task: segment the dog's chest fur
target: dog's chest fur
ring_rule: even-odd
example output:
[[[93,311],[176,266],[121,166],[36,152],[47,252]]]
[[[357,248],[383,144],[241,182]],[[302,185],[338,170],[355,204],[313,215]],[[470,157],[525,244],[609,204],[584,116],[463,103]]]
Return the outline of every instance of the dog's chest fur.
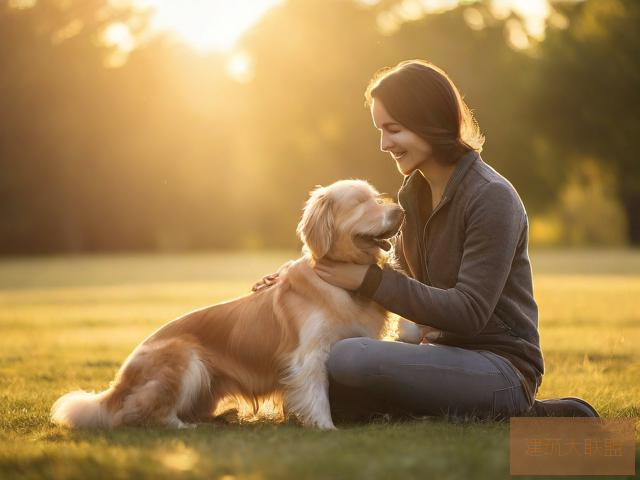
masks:
[[[288,306],[287,310],[301,313],[297,320],[300,331],[310,328],[309,322],[315,324],[313,328],[317,334],[324,330],[322,336],[332,343],[343,338],[359,336],[379,337],[385,326],[387,319],[387,312],[374,302],[329,284],[318,277],[310,265],[308,258],[303,257],[292,263],[286,270],[280,272],[281,282],[281,287],[276,294],[280,298],[274,298],[276,305],[280,301]]]

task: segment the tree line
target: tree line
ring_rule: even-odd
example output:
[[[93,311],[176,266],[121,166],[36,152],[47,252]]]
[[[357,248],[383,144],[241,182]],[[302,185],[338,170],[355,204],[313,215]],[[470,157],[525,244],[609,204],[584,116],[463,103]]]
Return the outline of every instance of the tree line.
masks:
[[[104,65],[114,49],[95,40],[109,22],[131,19],[132,13],[121,9],[104,14],[105,1],[40,1],[29,8],[0,7],[0,254],[136,250],[173,250],[223,248],[289,248],[298,244],[293,232],[308,192],[312,187],[348,177],[365,178],[384,191],[393,194],[402,181],[391,159],[379,151],[377,133],[364,106],[363,90],[374,71],[408,58],[425,58],[444,68],[460,88],[487,138],[483,158],[509,179],[519,191],[531,216],[553,207],[574,168],[588,157],[615,178],[616,194],[625,210],[629,244],[640,244],[640,168],[633,140],[640,137],[640,37],[636,31],[640,18],[640,3],[633,0],[590,0],[579,3],[554,5],[568,21],[565,27],[548,26],[545,40],[527,50],[515,50],[505,39],[505,18],[494,18],[484,2],[472,7],[487,19],[482,28],[471,28],[464,14],[469,4],[404,23],[392,34],[382,34],[375,20],[389,1],[373,6],[338,0],[290,0],[269,11],[259,23],[242,37],[239,47],[251,57],[251,81],[241,83],[228,74],[228,57],[218,53],[202,55],[164,35],[158,36],[132,51],[124,64],[114,69]]]

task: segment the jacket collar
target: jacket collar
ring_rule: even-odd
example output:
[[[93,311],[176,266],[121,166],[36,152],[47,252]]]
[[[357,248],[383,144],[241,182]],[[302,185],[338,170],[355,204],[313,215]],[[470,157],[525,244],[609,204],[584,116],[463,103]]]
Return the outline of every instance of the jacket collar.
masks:
[[[398,193],[398,200],[403,209],[407,210],[410,204],[418,198],[418,204],[422,206],[423,200],[431,197],[431,191],[428,182],[418,168],[409,175],[405,177]],[[443,204],[449,201],[454,195],[462,180],[470,168],[480,157],[479,153],[475,151],[471,151],[464,154],[456,163],[456,167],[445,188],[441,202]],[[431,206],[429,201],[428,209],[430,210]]]

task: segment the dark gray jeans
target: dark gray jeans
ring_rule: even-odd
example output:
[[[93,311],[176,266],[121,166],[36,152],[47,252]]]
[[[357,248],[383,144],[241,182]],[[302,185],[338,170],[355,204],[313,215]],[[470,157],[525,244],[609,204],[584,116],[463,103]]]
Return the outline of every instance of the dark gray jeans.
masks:
[[[499,355],[486,351],[476,351],[450,346],[433,344],[417,345],[399,342],[380,341],[367,338],[351,338],[335,343],[327,363],[330,385],[330,402],[334,421],[363,421],[377,414],[389,414],[401,416],[416,415],[437,415],[472,416],[480,418],[504,418],[524,414],[530,407],[518,375],[509,361]]]

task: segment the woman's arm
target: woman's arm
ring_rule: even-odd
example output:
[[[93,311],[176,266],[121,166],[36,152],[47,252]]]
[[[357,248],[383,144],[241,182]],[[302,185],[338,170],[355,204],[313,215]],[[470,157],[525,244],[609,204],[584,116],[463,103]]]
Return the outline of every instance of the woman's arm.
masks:
[[[526,215],[519,199],[511,187],[504,183],[488,183],[478,195],[470,201],[465,213],[466,224],[462,258],[456,284],[453,288],[442,289],[426,285],[400,272],[388,267],[381,269],[374,265],[369,267],[350,264],[320,264],[316,270],[321,277],[333,284],[368,296],[388,310],[414,322],[450,332],[467,335],[477,334],[483,329],[496,306],[510,272],[518,244],[524,237],[526,226]]]
[[[444,289],[428,286],[388,267],[380,271],[375,289],[371,288],[371,298],[387,309],[417,323],[429,325],[442,330],[465,335],[474,335],[482,330],[493,312],[507,280],[519,242],[523,240],[526,228],[526,215],[519,199],[510,186],[499,183],[488,183],[467,207],[466,218],[465,238],[461,263],[456,284],[453,288]]]

